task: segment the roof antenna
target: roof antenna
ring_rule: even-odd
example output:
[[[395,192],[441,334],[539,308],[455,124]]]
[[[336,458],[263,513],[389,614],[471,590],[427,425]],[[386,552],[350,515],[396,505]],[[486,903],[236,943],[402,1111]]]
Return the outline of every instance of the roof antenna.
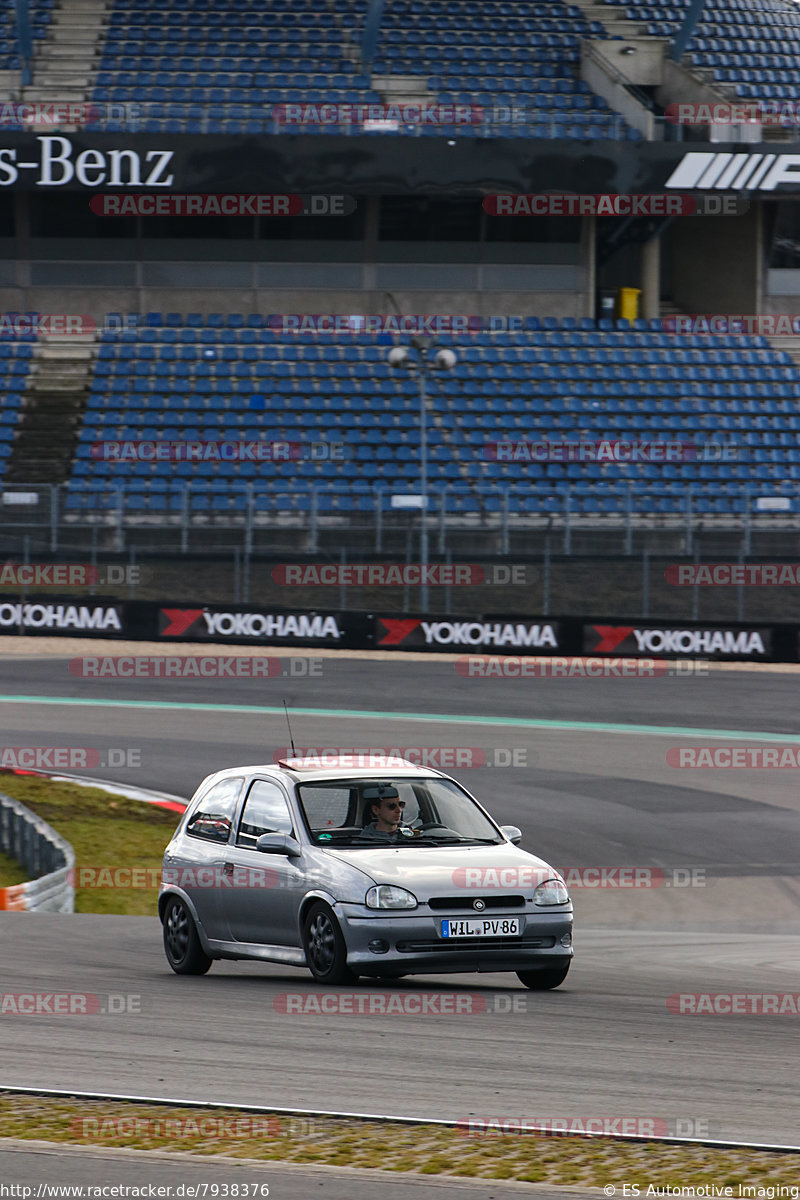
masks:
[[[285,699],[283,699],[283,704],[286,716],[289,733],[291,748],[293,757],[296,757],[296,752],[293,740],[287,705]]]

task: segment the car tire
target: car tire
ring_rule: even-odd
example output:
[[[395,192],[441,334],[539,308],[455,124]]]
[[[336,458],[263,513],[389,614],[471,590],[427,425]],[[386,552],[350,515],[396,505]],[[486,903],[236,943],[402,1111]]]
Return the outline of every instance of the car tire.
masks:
[[[564,966],[547,969],[522,971],[516,973],[519,980],[530,990],[548,990],[558,987],[566,978],[570,968],[569,962]]]
[[[198,975],[206,974],[212,964],[212,960],[203,950],[194,920],[185,903],[177,897],[173,897],[166,904],[163,921],[163,940],[165,953],[170,966],[176,974]]]
[[[347,965],[347,948],[339,925],[334,914],[328,905],[320,902],[313,905],[305,917],[303,928],[303,945],[309,970],[318,983],[334,985],[352,983],[356,980],[357,976]]]

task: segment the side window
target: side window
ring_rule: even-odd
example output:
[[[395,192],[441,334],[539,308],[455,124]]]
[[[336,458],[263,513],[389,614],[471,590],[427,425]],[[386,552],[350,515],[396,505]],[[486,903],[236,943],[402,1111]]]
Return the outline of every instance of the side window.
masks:
[[[223,781],[212,787],[202,799],[186,826],[187,834],[207,840],[223,843],[228,841],[242,782],[242,778],[231,778]]]
[[[241,846],[254,847],[258,837],[266,833],[293,833],[292,820],[284,794],[277,784],[264,780],[256,780],[250,788],[243,810],[238,832],[237,845]]]
[[[346,825],[351,806],[351,787],[310,785],[301,788],[301,794],[304,810],[312,831],[317,832],[332,828],[339,828]]]

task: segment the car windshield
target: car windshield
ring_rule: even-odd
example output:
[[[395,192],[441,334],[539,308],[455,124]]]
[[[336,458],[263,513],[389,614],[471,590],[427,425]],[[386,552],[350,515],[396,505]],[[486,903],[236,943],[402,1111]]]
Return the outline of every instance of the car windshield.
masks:
[[[455,782],[434,777],[409,779],[378,776],[372,778],[329,780],[298,785],[299,802],[309,831],[314,842],[322,846],[367,849],[389,844],[420,848],[441,845],[474,844],[500,844],[504,839],[471,798]],[[395,803],[400,802],[402,818],[397,834],[382,831],[376,823],[376,811],[382,798],[386,798],[389,811],[396,813]]]

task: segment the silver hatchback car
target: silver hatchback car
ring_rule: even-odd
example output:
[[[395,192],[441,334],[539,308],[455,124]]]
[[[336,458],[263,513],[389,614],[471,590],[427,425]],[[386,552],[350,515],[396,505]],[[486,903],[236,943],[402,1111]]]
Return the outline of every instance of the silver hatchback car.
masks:
[[[192,799],[164,855],[159,901],[165,951],[170,966],[178,974],[205,974],[214,959],[254,959],[308,968],[320,984],[343,984],[359,976],[397,978],[410,974],[514,971],[529,989],[551,989],[563,982],[571,964],[573,909],[564,881],[547,863],[517,847],[522,835],[514,826],[499,827],[469,793],[448,775],[399,759],[370,757],[367,766],[355,759],[285,759],[275,764],[230,768],[206,777]]]

